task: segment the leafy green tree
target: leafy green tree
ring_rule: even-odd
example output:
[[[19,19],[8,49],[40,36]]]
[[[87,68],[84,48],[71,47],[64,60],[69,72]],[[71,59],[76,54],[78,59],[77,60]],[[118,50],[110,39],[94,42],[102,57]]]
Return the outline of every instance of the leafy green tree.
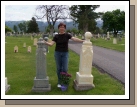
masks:
[[[79,30],[83,30],[85,32],[90,30],[91,31],[95,30],[96,22],[95,24],[95,19],[99,18],[102,13],[98,13],[94,12],[95,9],[100,7],[100,5],[73,5],[69,8],[70,10],[71,19],[76,23],[78,23],[78,28]]]
[[[21,32],[23,31],[23,23],[19,23],[18,26]]]
[[[72,31],[69,29],[67,29],[66,32],[69,33]]]
[[[7,26],[5,26],[5,33],[10,32],[12,32],[12,29]]]
[[[124,11],[120,11],[120,9],[116,9],[116,10],[111,11],[113,12],[108,11],[104,13],[102,17],[103,23],[103,27],[102,27],[105,32],[110,31],[114,31],[114,37],[118,37],[117,36],[118,31],[123,30],[125,30],[125,12]]]
[[[16,32],[18,32],[18,29],[16,25],[14,25],[13,30]]]
[[[71,29],[71,33],[72,31],[74,35],[77,34],[78,34],[78,30],[76,28],[72,28],[74,29]]]
[[[48,26],[46,27],[45,28],[46,33],[50,33],[50,26]]]
[[[26,34],[28,23],[29,22],[22,22],[24,23],[19,23],[18,26],[21,32],[25,32]]]
[[[32,19],[29,21],[28,26],[27,32],[30,33],[38,33],[39,32],[39,28],[35,18],[33,16]]]

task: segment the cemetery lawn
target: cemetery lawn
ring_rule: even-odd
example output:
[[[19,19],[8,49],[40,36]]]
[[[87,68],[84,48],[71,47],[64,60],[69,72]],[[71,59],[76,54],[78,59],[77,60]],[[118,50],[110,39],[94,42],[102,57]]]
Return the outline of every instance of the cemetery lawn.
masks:
[[[91,38],[91,40],[92,44],[98,46],[110,49],[115,50],[122,52],[125,52],[125,38],[122,38],[122,40],[120,42],[117,38],[117,44],[113,44],[113,39],[111,36],[111,40],[107,40],[100,38],[94,39],[96,38]],[[82,37],[77,37],[80,38]],[[124,44],[124,45],[123,46],[123,44]]]
[[[9,78],[8,79],[8,83],[10,86],[10,90],[5,94],[8,95],[123,95],[125,94],[125,90],[124,85],[123,85],[116,80],[110,77],[108,74],[99,72],[94,66],[92,69],[92,73],[94,77],[94,81],[93,82],[95,86],[93,89],[84,91],[76,91],[73,87],[73,81],[76,77],[76,72],[78,72],[79,68],[79,62],[80,58],[79,55],[78,55],[70,50],[69,51],[69,67],[68,74],[69,72],[72,76],[71,81],[69,85],[69,87],[67,91],[63,92],[58,88],[57,87],[57,82],[56,67],[54,57],[54,52],[55,44],[53,47],[49,47],[49,53],[47,53],[47,74],[49,77],[49,82],[51,85],[51,91],[47,92],[33,92],[31,91],[34,84],[34,78],[36,75],[36,48],[37,47],[33,46],[33,39],[32,41],[30,37],[6,37],[5,42],[8,42],[6,43],[5,44],[5,77]],[[13,49],[16,44],[18,47],[18,53],[14,53]],[[27,47],[31,45],[32,51],[31,53],[27,53]],[[23,43],[26,42],[26,48],[23,48]]]

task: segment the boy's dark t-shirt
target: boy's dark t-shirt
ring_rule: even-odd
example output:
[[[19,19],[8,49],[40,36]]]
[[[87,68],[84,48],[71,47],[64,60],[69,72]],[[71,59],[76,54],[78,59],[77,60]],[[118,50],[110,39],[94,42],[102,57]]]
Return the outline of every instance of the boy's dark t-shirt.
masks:
[[[57,34],[53,37],[52,41],[55,41],[56,43],[55,51],[64,52],[68,52],[68,44],[69,38],[70,40],[72,36],[69,34],[66,33],[62,34]]]

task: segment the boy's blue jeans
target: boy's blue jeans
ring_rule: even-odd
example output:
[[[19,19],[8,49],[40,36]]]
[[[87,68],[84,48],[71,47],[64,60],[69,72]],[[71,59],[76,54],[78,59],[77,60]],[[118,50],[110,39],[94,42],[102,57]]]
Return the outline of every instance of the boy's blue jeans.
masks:
[[[54,55],[57,69],[56,71],[58,78],[58,84],[60,84],[60,72],[67,72],[68,70],[68,60],[69,56],[68,52],[61,52],[55,51]]]

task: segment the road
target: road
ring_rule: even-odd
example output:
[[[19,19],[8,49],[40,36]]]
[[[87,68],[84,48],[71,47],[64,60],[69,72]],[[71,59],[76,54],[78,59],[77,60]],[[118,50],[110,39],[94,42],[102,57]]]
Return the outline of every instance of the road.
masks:
[[[125,52],[121,52],[113,50],[100,47],[96,46],[93,45],[93,65],[97,67],[99,70],[107,73],[113,77],[118,80],[123,84],[125,84]],[[69,43],[69,45],[68,45],[71,50],[75,52],[79,55],[80,55],[80,51],[82,46],[82,43],[76,42],[70,40]]]

